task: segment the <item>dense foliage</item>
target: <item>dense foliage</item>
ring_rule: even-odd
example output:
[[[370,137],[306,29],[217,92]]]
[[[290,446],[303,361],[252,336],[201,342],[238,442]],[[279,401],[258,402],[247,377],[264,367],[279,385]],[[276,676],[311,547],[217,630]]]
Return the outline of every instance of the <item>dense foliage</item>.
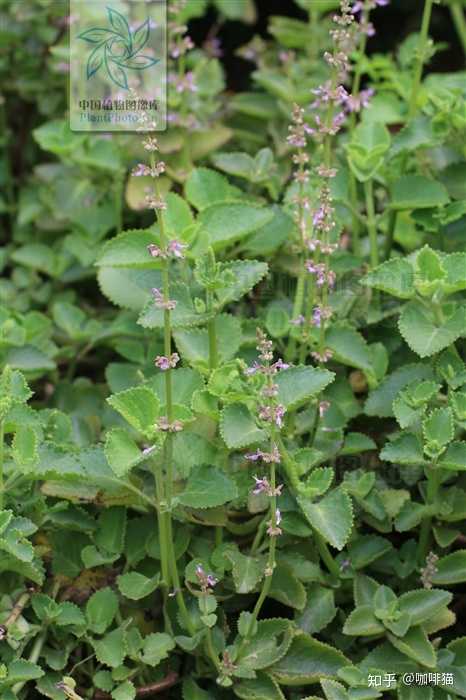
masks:
[[[466,697],[466,631],[461,618],[466,580],[466,251],[466,73],[428,73],[428,63],[442,47],[428,39],[435,0],[423,1],[421,28],[403,40],[392,54],[365,53],[389,0],[295,0],[303,18],[271,17],[268,40],[257,36],[238,52],[254,65],[249,92],[227,94],[216,28],[231,20],[254,23],[253,0],[169,0],[169,129],[160,134],[83,134],[70,132],[66,116],[67,28],[66,2],[0,0],[2,103],[0,298],[0,695],[3,700],[161,697],[188,700],[372,700],[383,696],[408,700],[449,700]],[[185,23],[213,12],[217,22],[202,48],[194,48]],[[451,34],[466,46],[464,0],[450,0]]]

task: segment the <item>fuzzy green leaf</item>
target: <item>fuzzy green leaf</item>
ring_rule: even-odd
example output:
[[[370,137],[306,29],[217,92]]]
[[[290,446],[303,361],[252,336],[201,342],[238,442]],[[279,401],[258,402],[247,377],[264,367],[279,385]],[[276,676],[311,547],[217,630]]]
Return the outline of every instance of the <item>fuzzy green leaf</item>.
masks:
[[[114,428],[107,433],[105,448],[105,455],[110,466],[115,475],[119,477],[123,476],[133,467],[143,461],[146,457],[124,429],[118,428]]]
[[[414,272],[410,263],[405,258],[399,258],[385,262],[363,278],[360,283],[365,286],[380,290],[401,299],[409,299],[413,297],[415,292],[414,287]]]
[[[348,664],[346,657],[340,651],[305,634],[298,634],[294,639],[286,655],[268,670],[279,684],[289,686],[311,685],[318,682],[323,678],[336,678],[339,670]]]
[[[114,410],[121,414],[126,421],[134,428],[145,436],[151,438],[156,431],[156,422],[160,413],[160,404],[159,399],[155,392],[148,386],[134,387],[110,396],[107,400]]]
[[[185,506],[193,508],[211,508],[222,505],[236,498],[238,494],[235,483],[223,472],[216,467],[204,465],[195,467],[190,474],[185,488],[178,497],[179,502]]]
[[[153,667],[157,666],[162,660],[168,657],[170,651],[175,648],[175,643],[170,635],[163,633],[151,633],[144,640],[142,658],[143,662]]]
[[[266,435],[265,431],[258,427],[254,418],[248,408],[244,404],[236,403],[225,407],[222,413],[220,430],[222,437],[226,444],[230,449],[240,449],[259,442],[265,439]]]
[[[309,401],[312,397],[324,390],[333,380],[335,375],[327,370],[315,368],[307,366],[297,366],[282,371],[277,374],[275,378],[275,382],[278,387],[278,401],[282,404],[289,410],[293,409],[302,405]]]
[[[444,321],[438,321],[435,316],[433,310],[424,306],[420,301],[413,300],[404,307],[399,320],[399,331],[411,349],[421,357],[429,357],[439,352],[453,343],[463,334],[466,320],[466,310],[462,307],[449,309],[444,306]]]
[[[98,634],[102,634],[111,624],[118,610],[118,600],[116,594],[109,588],[102,588],[94,593],[87,602],[85,612],[90,630]]]
[[[338,488],[327,494],[322,500],[317,503],[313,503],[305,497],[301,496],[297,499],[302,510],[309,522],[328,543],[340,550],[344,547],[349,538],[353,524],[353,512],[351,499],[343,489]]]
[[[419,175],[404,175],[394,182],[391,193],[391,208],[399,210],[409,210],[427,208],[440,207],[446,205],[449,201],[448,193],[444,185],[439,182],[430,179]]]

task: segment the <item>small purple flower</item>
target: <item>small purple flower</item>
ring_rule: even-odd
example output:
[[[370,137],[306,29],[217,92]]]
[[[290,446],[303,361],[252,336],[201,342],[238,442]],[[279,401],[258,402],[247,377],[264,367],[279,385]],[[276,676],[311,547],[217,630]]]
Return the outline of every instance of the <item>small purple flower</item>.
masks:
[[[280,404],[275,407],[275,413],[274,417],[275,423],[279,429],[283,427],[283,418],[285,414],[286,410],[284,406]]]
[[[217,583],[217,579],[211,574],[207,574],[201,565],[197,565],[195,571],[199,584],[205,594],[209,589],[214,587]]]
[[[286,363],[280,358],[274,363],[273,367],[276,371],[289,369],[290,365],[291,364]]]
[[[180,359],[178,353],[171,353],[170,357],[164,356],[157,356],[154,362],[155,366],[161,370],[166,371],[172,368],[175,368]]]
[[[262,493],[268,493],[269,489],[271,488],[267,478],[265,477],[261,479],[255,476],[253,476],[253,477],[255,481],[255,487],[252,493],[255,495],[258,495]]]
[[[305,318],[302,314],[297,317],[298,318],[292,319],[291,319],[290,323],[295,326],[299,326],[303,325],[305,321]]]
[[[134,177],[139,177],[146,176],[150,175],[151,171],[151,169],[146,165],[142,163],[140,163],[132,170],[131,175]]]
[[[167,248],[167,252],[174,257],[180,259],[184,258],[184,254],[183,252],[187,245],[175,239],[168,242]]]
[[[314,308],[312,318],[312,324],[319,328],[321,327],[322,317],[322,312],[321,308],[318,306]]]
[[[162,258],[166,257],[164,253],[160,247],[154,244],[150,244],[146,247],[150,255],[155,258]]]
[[[252,366],[248,367],[244,370],[244,374],[247,376],[251,376],[261,371],[262,367],[261,366],[258,362],[254,362]]]
[[[156,288],[152,288],[152,293],[154,297],[154,302],[156,307],[165,310],[175,310],[177,303],[175,300],[169,300],[165,301],[164,297],[160,290]]]

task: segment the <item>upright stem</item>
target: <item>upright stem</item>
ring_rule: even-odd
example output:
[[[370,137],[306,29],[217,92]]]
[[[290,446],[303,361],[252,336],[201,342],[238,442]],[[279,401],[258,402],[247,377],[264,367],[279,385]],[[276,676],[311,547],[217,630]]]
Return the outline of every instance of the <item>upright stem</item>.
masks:
[[[211,371],[218,366],[218,350],[216,330],[216,317],[214,316],[208,323],[209,351],[209,368]],[[213,311],[213,297],[212,292],[208,290],[206,294],[206,300],[207,312],[210,313]]]
[[[432,520],[432,516],[429,516],[422,521],[418,546],[418,564],[423,565],[429,552],[431,538]],[[426,468],[427,484],[427,504],[432,505],[436,503],[440,482],[440,478],[439,469],[435,464]]]
[[[4,476],[3,472],[4,468],[4,424],[3,420],[0,420],[0,510],[2,510],[4,505]]]
[[[35,664],[38,660],[47,637],[47,633],[46,629],[42,629],[44,630],[37,636],[30,654],[28,658],[28,661]],[[18,695],[25,685],[26,685],[27,681],[22,681],[13,686],[12,690],[15,695]]]
[[[415,70],[411,94],[408,116],[408,120],[411,120],[415,115],[417,111],[417,105],[418,95],[421,83],[427,44],[429,33],[429,29],[433,5],[434,0],[425,0],[418,50],[418,55]]]
[[[352,247],[355,255],[360,255],[360,222],[356,214],[358,210],[357,180],[351,169],[349,175],[349,191],[353,210],[352,219]],[[355,99],[360,93],[363,70],[363,63],[362,58],[365,54],[368,36],[365,31],[362,33],[358,48],[358,57],[351,87],[351,93]],[[350,130],[352,131],[356,126],[356,112],[352,112],[350,118]],[[362,20],[363,23],[368,23],[369,15],[368,9],[364,9]]]
[[[174,476],[173,463],[173,434],[168,430],[164,445],[164,459],[166,468],[165,491],[165,503],[158,507],[163,511],[159,517],[159,526],[162,521],[162,530],[159,537],[165,541],[161,547],[161,551],[167,559],[166,567],[175,590],[175,595],[183,622],[186,628],[191,633],[195,632],[185,603],[180,581],[174,547],[172,518],[173,480]],[[168,368],[165,372],[166,415],[169,425],[174,420],[172,381],[172,369]],[[170,308],[164,308],[164,355],[170,359],[171,353],[171,312]],[[163,285],[163,297],[165,302],[170,301],[170,292],[169,261],[166,257],[163,261],[162,275]],[[168,242],[166,234],[163,212],[159,213],[158,219],[160,235],[160,241],[162,249],[166,249]],[[155,179],[154,188],[157,197],[160,198],[160,190]],[[152,152],[151,157],[151,167],[155,167],[155,159]]]
[[[466,22],[464,13],[463,8],[460,2],[454,2],[450,4],[450,10],[455,27],[462,46],[465,57],[466,59]]]
[[[370,179],[364,183],[367,217],[367,221],[370,245],[370,255],[371,267],[374,268],[378,266],[379,262],[379,258],[377,234],[377,225],[375,213],[373,189],[373,181]]]

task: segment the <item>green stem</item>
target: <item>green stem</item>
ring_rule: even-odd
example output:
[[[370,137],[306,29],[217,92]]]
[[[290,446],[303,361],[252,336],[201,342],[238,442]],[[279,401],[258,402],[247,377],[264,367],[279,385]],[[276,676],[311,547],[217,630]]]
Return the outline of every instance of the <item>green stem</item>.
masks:
[[[4,424],[3,420],[0,420],[0,510],[4,509],[3,508],[4,502],[4,493],[5,489],[4,480],[4,476],[3,472],[4,468]]]
[[[28,661],[35,664],[38,660],[42,651],[47,635],[46,629],[42,629],[44,630],[37,636],[28,659]],[[25,685],[26,685],[27,681],[22,681],[13,686],[12,690],[15,695],[18,695]]]
[[[432,516],[428,516],[422,521],[418,546],[418,562],[420,565],[424,564],[429,551],[431,540]],[[440,482],[439,468],[434,465],[432,466],[426,467],[427,485],[427,505],[434,505],[437,499]]]
[[[300,271],[297,280],[292,315],[292,319],[296,319],[301,315],[304,301],[306,273],[302,260],[300,258],[299,263],[299,267]],[[286,359],[291,362],[294,361],[296,352],[296,346],[297,344],[296,339],[291,334],[290,336],[286,353]]]
[[[221,664],[214,647],[213,642],[212,636],[212,632],[211,628],[207,627],[206,630],[206,645],[209,656],[217,671],[221,672]]]
[[[122,171],[118,171],[115,177],[114,188],[114,199],[116,218],[116,228],[117,234],[121,234],[123,227],[123,198],[124,178],[124,174]]]
[[[218,350],[216,330],[216,319],[215,315],[208,323],[209,351],[209,368],[211,371],[218,366]],[[211,291],[207,291],[206,296],[206,305],[208,314],[213,312],[213,297]]]
[[[187,610],[181,587],[174,548],[172,517],[173,483],[174,478],[173,457],[173,434],[168,430],[164,445],[164,459],[166,471],[165,488],[165,510],[159,523],[163,522],[160,534],[161,544],[161,551],[164,550],[167,562],[168,576],[175,589],[176,599],[185,628],[193,635],[194,628]],[[172,369],[165,370],[166,416],[169,424],[173,421],[174,413],[172,383]],[[165,307],[164,314],[164,355],[170,359],[172,346],[171,341],[171,310]],[[165,258],[162,271],[163,289],[163,297],[165,302],[170,301],[170,265],[169,260]],[[161,246],[164,250],[168,246],[163,212],[159,213],[158,220]],[[160,199],[160,191],[156,179],[154,185],[155,195]],[[155,168],[155,157],[151,152],[151,167]]]
[[[393,245],[396,227],[397,219],[397,213],[395,210],[391,210],[389,217],[387,235],[385,243],[384,258],[386,260],[390,259],[391,252]]]
[[[457,33],[463,48],[463,52],[466,59],[466,21],[463,9],[460,2],[453,2],[450,6],[450,10],[451,14],[455,27]]]
[[[408,117],[408,121],[414,117],[417,111],[418,103],[418,95],[421,84],[429,32],[429,28],[431,19],[433,4],[434,0],[425,0],[418,49],[418,53],[410,99]]]
[[[371,267],[374,268],[378,266],[379,262],[379,258],[377,234],[377,226],[374,203],[373,186],[373,181],[370,179],[364,183],[365,196],[367,215],[367,223],[369,235],[370,247],[370,255]]]
[[[263,604],[269,594],[272,582],[273,574],[275,567],[276,535],[270,535],[268,559],[265,576],[261,592],[252,613],[246,636],[247,639],[251,634],[256,622]],[[277,528],[276,513],[277,507],[275,494],[270,497],[270,524],[272,529]],[[276,476],[275,463],[271,462],[270,467],[270,484],[273,494],[276,487]]]
[[[339,578],[340,574],[340,570],[338,565],[331,554],[326,543],[318,532],[314,529],[314,540],[316,544],[319,554],[321,558],[327,567],[329,571],[334,577]]]
[[[360,221],[356,213],[358,210],[358,202],[357,181],[355,176],[350,168],[349,190],[352,207],[352,247],[355,255],[360,255]],[[362,58],[365,54],[368,39],[367,34],[363,31],[358,48],[358,57],[351,89],[351,93],[356,99],[360,92],[363,70],[363,63]],[[350,119],[350,131],[355,130],[357,118],[356,112],[352,112]],[[367,23],[369,17],[369,12],[365,9],[362,20]]]

